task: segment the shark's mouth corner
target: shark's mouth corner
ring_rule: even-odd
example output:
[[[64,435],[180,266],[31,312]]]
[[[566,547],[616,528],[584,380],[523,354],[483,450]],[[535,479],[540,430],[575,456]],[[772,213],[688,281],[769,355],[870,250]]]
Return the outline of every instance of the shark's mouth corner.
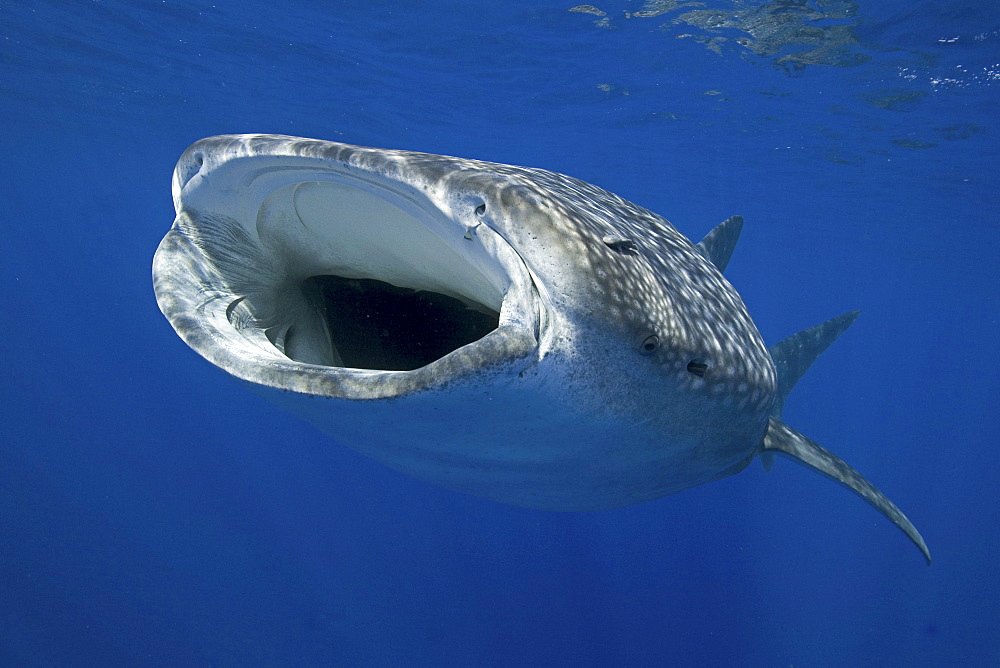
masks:
[[[185,173],[175,201],[179,212],[174,228],[161,245],[154,263],[154,281],[161,308],[182,337],[205,358],[247,381],[296,391],[345,396],[387,396],[444,382],[450,377],[537,351],[542,305],[529,273],[516,251],[499,235],[474,221],[475,198],[465,207],[439,204],[415,187],[377,173],[352,171],[329,161],[295,161],[277,167],[273,158],[251,157],[214,164],[195,176]],[[317,373],[339,381],[338,388],[317,388]],[[386,382],[385,373],[414,375],[410,382]]]

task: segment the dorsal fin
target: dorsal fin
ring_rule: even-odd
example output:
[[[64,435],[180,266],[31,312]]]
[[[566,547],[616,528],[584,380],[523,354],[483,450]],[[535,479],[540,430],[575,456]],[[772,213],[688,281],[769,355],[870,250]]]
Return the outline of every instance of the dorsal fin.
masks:
[[[696,246],[703,256],[713,263],[720,272],[724,271],[729,262],[738,240],[743,226],[743,216],[733,216],[713,228]]]
[[[806,466],[834,480],[854,492],[874,507],[895,524],[913,541],[923,554],[929,565],[931,561],[931,556],[924,540],[910,521],[893,503],[858,472],[838,457],[821,446],[774,418],[770,418],[767,431],[763,441],[763,453],[775,452],[785,455]]]

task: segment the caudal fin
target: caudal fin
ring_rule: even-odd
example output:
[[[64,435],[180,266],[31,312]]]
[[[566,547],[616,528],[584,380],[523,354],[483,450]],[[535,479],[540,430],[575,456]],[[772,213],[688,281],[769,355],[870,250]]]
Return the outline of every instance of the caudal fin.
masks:
[[[777,371],[777,388],[775,404],[771,412],[772,417],[780,419],[785,401],[794,386],[820,354],[824,352],[857,318],[861,311],[855,310],[846,313],[784,339],[773,346],[769,350]]]
[[[786,338],[773,346],[769,350],[777,371],[777,385],[775,402],[771,411],[771,417],[780,420],[785,402],[791,390],[820,354],[856,320],[861,311],[856,310],[846,313]],[[773,464],[773,454],[765,452],[760,455],[761,464],[765,471],[770,471]]]

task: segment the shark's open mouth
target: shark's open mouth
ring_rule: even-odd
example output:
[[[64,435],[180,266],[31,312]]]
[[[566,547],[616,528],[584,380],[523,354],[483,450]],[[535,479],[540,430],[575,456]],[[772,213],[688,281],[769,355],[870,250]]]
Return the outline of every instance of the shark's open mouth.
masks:
[[[374,279],[353,279],[340,276],[322,275],[306,279],[302,284],[303,292],[322,314],[333,345],[339,355],[339,366],[363,369],[412,370],[430,363],[461,347],[486,336],[499,325],[499,312],[482,305],[473,305],[441,293],[400,287]]]
[[[448,363],[452,375],[530,353],[537,346],[541,304],[527,269],[513,247],[481,220],[482,199],[436,202],[420,188],[377,171],[352,170],[332,161],[286,157],[277,166],[271,156],[249,156],[212,165],[202,154],[188,152],[175,170],[177,222],[158,252],[154,267],[156,290],[164,312],[192,347],[224,369],[251,382],[303,391],[303,375],[309,377],[309,393],[345,394],[342,390],[314,389],[316,372],[342,376],[345,372],[361,383],[373,372],[418,372],[434,364]],[[436,383],[433,374],[396,384],[381,378],[373,396],[385,396]]]
[[[508,281],[505,268],[476,242],[464,236],[465,228],[417,193],[385,186],[373,180],[333,172],[336,181],[303,181],[278,187],[265,197],[253,221],[260,245],[275,266],[273,274],[281,277],[271,290],[256,291],[246,304],[273,344],[290,359],[328,366],[386,370],[412,370],[430,363],[467,344],[476,341],[497,328]]]

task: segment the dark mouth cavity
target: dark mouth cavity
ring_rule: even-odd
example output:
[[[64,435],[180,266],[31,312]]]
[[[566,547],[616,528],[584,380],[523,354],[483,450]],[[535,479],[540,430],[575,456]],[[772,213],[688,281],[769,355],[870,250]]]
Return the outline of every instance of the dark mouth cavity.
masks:
[[[319,307],[344,366],[351,368],[408,371],[424,366],[463,346],[478,340],[498,327],[500,314],[482,305],[472,305],[456,298],[433,292],[403,288],[373,279],[351,279],[338,276],[322,275],[306,279],[303,285],[306,295]]]

